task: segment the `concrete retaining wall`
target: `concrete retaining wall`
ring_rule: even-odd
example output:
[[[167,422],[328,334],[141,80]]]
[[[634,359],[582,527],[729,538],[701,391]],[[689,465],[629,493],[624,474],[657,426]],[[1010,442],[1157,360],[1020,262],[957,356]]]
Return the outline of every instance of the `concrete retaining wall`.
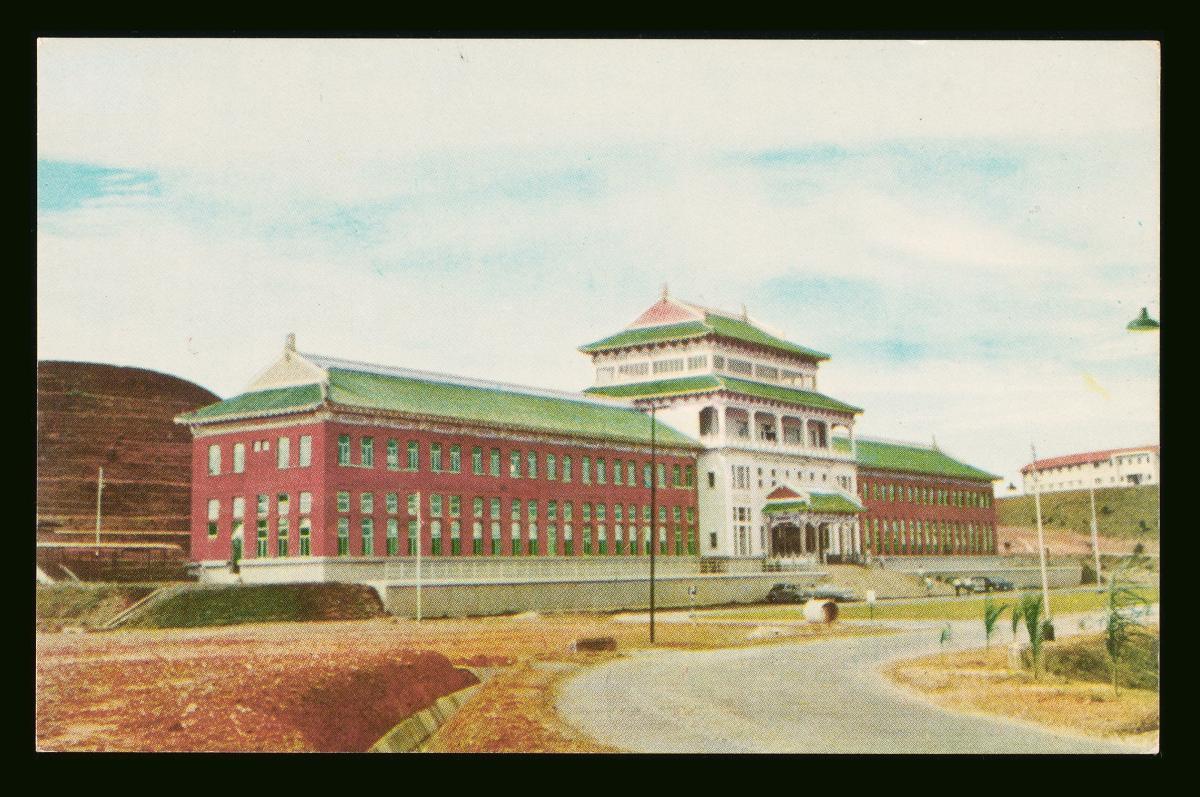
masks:
[[[422,617],[477,616],[526,612],[633,610],[649,608],[649,578],[636,579],[494,584],[424,584],[421,591]],[[656,577],[655,603],[657,608],[686,608],[692,605],[701,606],[762,601],[773,584],[780,582],[780,573],[752,575],[729,575],[723,574]],[[414,586],[390,585],[383,590],[385,608],[390,613],[403,616],[416,616],[416,590]],[[787,581],[799,584],[815,583],[826,578],[825,572],[788,573]],[[697,595],[693,599],[689,594],[689,588],[695,586]]]
[[[480,688],[481,684],[476,684],[440,698],[431,706],[407,718],[398,724],[371,747],[369,752],[384,753],[394,753],[411,752],[416,750],[468,700]]]

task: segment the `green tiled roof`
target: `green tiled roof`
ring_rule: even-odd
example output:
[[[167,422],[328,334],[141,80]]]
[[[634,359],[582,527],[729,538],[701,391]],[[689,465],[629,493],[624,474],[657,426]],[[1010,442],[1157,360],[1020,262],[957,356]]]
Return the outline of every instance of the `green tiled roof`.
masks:
[[[993,481],[1001,477],[958,461],[937,450],[928,447],[885,442],[858,438],[855,443],[857,464],[861,468],[898,471],[986,481]],[[845,452],[850,450],[849,439],[842,437],[835,437],[832,442],[835,449]]]
[[[774,349],[816,360],[828,360],[830,355],[777,338],[745,321],[707,312],[703,321],[691,321],[675,324],[622,331],[612,336],[580,347],[580,351],[587,353],[616,349],[642,344],[692,339],[712,334]]]
[[[179,416],[182,421],[188,422],[201,421],[225,417],[278,414],[292,410],[307,409],[320,404],[322,399],[320,385],[310,384],[245,393],[201,408]]]
[[[632,384],[596,387],[589,388],[586,392],[601,395],[624,398],[644,398],[725,390],[753,397],[849,413],[860,413],[861,409],[819,393],[724,376],[704,375],[699,376]]]
[[[790,498],[767,502],[764,509],[764,514],[783,514],[795,512],[802,512],[848,514],[855,514],[867,511],[862,506],[840,494],[811,492],[808,500]]]
[[[329,400],[336,405],[446,418],[452,420],[499,425],[574,436],[595,437],[648,444],[650,440],[650,418],[636,409],[491,387],[468,385],[329,367]],[[308,385],[243,394],[180,417],[183,422],[209,421],[229,417],[271,413],[290,408],[309,408],[321,403],[320,385]],[[660,445],[700,448],[697,442],[660,421],[656,425],[656,439]]]

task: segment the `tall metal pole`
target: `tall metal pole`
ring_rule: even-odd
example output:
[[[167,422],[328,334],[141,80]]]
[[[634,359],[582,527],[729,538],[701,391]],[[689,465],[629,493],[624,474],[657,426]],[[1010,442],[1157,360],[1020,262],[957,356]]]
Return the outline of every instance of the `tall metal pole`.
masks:
[[[1049,595],[1046,557],[1042,519],[1040,508],[1040,479],[1038,472],[1036,450],[1031,442],[1031,451],[1033,456],[1034,492],[1037,529],[1038,533],[1040,564],[1043,592],[1043,598],[1047,621],[1052,620]]]
[[[103,468],[99,466],[97,487],[96,510],[95,537],[95,556],[99,558],[101,519],[101,506],[103,486]]]
[[[649,597],[650,619],[650,643],[653,644],[655,640],[655,577],[656,549],[658,545],[656,493],[657,477],[656,446],[656,405],[652,401],[650,409],[651,427],[651,530],[650,563],[650,588]]]
[[[420,491],[417,494],[417,522],[416,545],[416,620],[419,624],[422,618],[422,594],[421,592],[422,562],[422,497]]]
[[[1098,588],[1102,585],[1101,573],[1100,556],[1098,541],[1098,524],[1095,505],[1094,484],[1089,488],[1091,507],[1091,533],[1094,555],[1096,579],[1096,583]]]

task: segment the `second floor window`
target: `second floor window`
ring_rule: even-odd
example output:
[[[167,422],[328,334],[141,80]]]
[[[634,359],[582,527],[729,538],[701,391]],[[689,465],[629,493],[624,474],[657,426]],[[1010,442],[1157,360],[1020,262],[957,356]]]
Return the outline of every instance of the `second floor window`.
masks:
[[[474,475],[484,475],[482,448],[478,447],[473,447],[472,452],[472,470]]]
[[[290,438],[286,437],[279,437],[277,443],[277,464],[279,469],[285,469],[289,467],[290,463]]]
[[[456,474],[461,472],[461,447],[458,445],[452,445],[450,451],[450,472]]]
[[[512,451],[510,454],[510,478],[521,478],[521,456],[519,451]]]
[[[210,445],[208,451],[208,471],[209,475],[219,475],[221,467],[221,453],[219,445]]]
[[[374,441],[372,437],[363,437],[360,442],[361,456],[361,466],[369,468],[374,466],[374,450],[373,443]]]
[[[339,435],[338,440],[338,466],[346,466],[350,465],[350,435]]]
[[[299,439],[299,467],[309,467],[311,464],[312,450],[312,439],[311,435],[302,435]]]
[[[529,479],[537,479],[538,463],[538,457],[536,452],[530,451],[527,456],[527,475]]]
[[[410,471],[417,471],[419,468],[419,445],[417,441],[408,441],[407,446],[407,460],[406,469]]]
[[[233,473],[243,473],[245,469],[245,443],[236,443],[233,447]]]
[[[490,475],[494,477],[499,477],[501,474],[501,453],[499,449],[491,449],[490,454]]]
[[[430,467],[432,472],[437,473],[442,472],[442,453],[441,444],[433,442],[430,446]]]
[[[386,446],[386,467],[390,470],[399,470],[399,453],[398,442],[394,439],[388,439]]]

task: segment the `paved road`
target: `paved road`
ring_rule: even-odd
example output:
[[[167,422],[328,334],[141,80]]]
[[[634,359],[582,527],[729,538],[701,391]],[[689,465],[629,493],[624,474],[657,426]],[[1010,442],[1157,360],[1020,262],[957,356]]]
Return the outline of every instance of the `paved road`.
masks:
[[[1023,723],[944,710],[891,685],[878,670],[887,661],[937,651],[940,623],[907,623],[902,634],[707,652],[661,650],[636,652],[631,657],[588,670],[566,683],[557,705],[564,720],[600,741],[634,752],[945,753],[1126,753],[1143,751],[1123,744],[1059,735]],[[981,622],[952,623],[953,647],[982,647]],[[1055,619],[1059,637],[1077,632],[1080,617]],[[1091,616],[1089,630],[1096,630],[1095,616]],[[997,634],[1007,640],[1007,628]]]

